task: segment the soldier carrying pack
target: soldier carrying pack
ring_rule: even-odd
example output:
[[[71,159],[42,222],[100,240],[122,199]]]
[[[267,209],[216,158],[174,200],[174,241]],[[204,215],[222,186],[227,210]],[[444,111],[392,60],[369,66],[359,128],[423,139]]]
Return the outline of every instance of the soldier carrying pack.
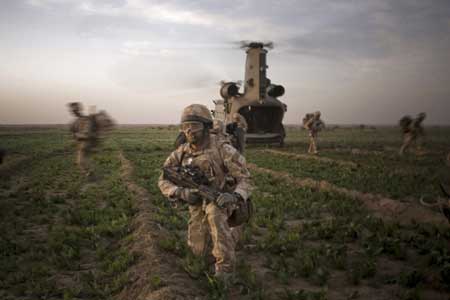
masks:
[[[403,136],[403,142],[399,151],[399,155],[403,155],[412,144],[416,144],[417,150],[421,150],[423,141],[425,134],[422,123],[426,116],[424,112],[418,114],[416,118],[412,118],[408,115],[402,117],[399,121],[399,125],[401,129]]]
[[[163,167],[163,178],[170,181],[179,186],[184,188],[195,189],[199,195],[209,203],[211,202],[218,203],[216,201],[222,192],[209,186],[209,180],[198,167],[190,166],[180,166],[178,167]],[[239,194],[235,194],[237,201],[233,205],[233,213],[227,220],[230,227],[236,227],[248,222],[253,214],[254,208],[250,198],[245,201],[241,200]]]
[[[317,111],[313,113],[307,113],[303,119],[302,118],[303,127],[309,131],[310,143],[308,150],[308,153],[314,154],[318,154],[316,143],[317,134],[322,130],[324,126],[324,122],[320,119],[321,114],[320,111]]]
[[[103,110],[96,114],[93,110],[88,116],[82,114],[82,104],[78,102],[73,102],[68,104],[70,111],[77,118],[70,124],[70,130],[77,144],[77,156],[76,161],[81,172],[90,175],[91,173],[89,165],[89,155],[91,151],[98,143],[99,133],[110,129],[114,126],[114,122]]]

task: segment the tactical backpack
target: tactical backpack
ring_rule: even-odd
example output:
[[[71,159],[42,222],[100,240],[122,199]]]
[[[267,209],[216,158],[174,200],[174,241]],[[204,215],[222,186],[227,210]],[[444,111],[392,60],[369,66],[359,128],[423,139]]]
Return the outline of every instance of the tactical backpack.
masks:
[[[323,129],[324,125],[322,121],[322,120],[318,119],[320,120],[313,120],[311,126],[310,126],[312,130],[316,132],[320,132]]]
[[[403,132],[408,132],[413,121],[411,117],[407,115],[403,117],[399,120],[399,125],[401,128]]]
[[[239,201],[231,216],[227,219],[229,227],[235,227],[241,225],[250,221],[254,213],[254,207],[252,202],[250,198],[249,198],[245,201]]]
[[[254,214],[255,208],[251,199],[252,198],[248,198],[245,202],[243,199],[240,199],[236,205],[236,206],[231,215],[227,220],[229,227],[236,227],[249,222]],[[219,152],[220,145],[221,145],[228,142],[219,142],[216,149],[215,147],[216,155],[221,158],[222,157]],[[223,159],[222,161],[222,165],[224,165]]]

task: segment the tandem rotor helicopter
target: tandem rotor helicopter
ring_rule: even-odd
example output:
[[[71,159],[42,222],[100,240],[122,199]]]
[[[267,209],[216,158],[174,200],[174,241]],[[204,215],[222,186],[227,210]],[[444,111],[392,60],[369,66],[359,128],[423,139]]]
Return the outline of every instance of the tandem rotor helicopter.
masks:
[[[240,48],[246,50],[246,56],[245,77],[244,81],[228,82],[221,81],[220,95],[223,99],[213,100],[215,108],[212,112],[215,120],[219,121],[224,125],[224,128],[233,123],[233,114],[238,113],[245,118],[248,126],[246,136],[246,143],[259,143],[284,145],[285,134],[285,130],[282,122],[284,114],[287,110],[287,105],[277,99],[284,94],[285,90],[282,85],[272,84],[270,79],[266,75],[266,71],[268,67],[266,63],[266,56],[269,49],[273,49],[273,42],[240,41]],[[184,133],[180,132],[175,142],[175,148],[186,141]],[[243,93],[238,92],[242,84],[243,86]]]
[[[269,49],[273,49],[273,42],[241,41],[240,48],[246,50],[246,55],[245,78],[243,82],[222,82],[220,92],[222,99],[212,101],[216,104],[213,112],[214,118],[221,120],[224,124],[228,124],[232,122],[232,117],[234,113],[239,113],[246,119],[248,126],[246,137],[247,143],[277,143],[281,146],[284,144],[285,132],[282,122],[284,114],[287,110],[287,105],[277,99],[284,94],[285,90],[282,85],[272,84],[270,79],[266,75],[266,71],[268,67],[266,57]],[[241,84],[243,85],[243,93],[239,93],[239,89]]]

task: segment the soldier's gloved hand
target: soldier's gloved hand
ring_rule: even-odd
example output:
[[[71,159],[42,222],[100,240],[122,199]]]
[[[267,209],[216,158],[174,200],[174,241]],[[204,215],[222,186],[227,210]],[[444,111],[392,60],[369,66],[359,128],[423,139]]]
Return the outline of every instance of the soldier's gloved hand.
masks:
[[[229,193],[223,193],[217,198],[216,202],[219,207],[223,208],[233,204],[237,203],[238,199],[236,195]]]
[[[198,190],[197,189],[193,189],[185,188],[179,187],[181,188],[177,188],[177,189],[174,196],[188,203],[189,204],[194,205],[200,203],[202,199],[201,200],[201,196],[198,194]]]

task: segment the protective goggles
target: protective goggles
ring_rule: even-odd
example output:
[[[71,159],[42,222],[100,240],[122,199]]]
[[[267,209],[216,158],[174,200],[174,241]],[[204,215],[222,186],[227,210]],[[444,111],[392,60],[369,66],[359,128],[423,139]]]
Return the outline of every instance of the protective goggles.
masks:
[[[199,122],[182,122],[180,126],[180,130],[184,132],[190,131],[191,132],[195,132],[203,130],[204,126],[203,123]]]

